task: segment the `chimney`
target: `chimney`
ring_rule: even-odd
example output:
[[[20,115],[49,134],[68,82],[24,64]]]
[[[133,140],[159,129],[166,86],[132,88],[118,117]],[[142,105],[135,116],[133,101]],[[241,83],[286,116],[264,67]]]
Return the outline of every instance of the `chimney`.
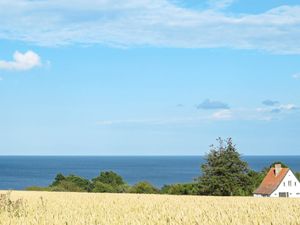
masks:
[[[280,172],[282,168],[281,169],[281,164],[275,164],[275,176],[277,176]]]

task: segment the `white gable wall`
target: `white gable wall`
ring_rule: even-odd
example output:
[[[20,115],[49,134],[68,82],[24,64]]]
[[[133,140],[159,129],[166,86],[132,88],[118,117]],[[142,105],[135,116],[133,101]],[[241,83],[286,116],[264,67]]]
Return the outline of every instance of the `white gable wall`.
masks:
[[[300,183],[291,170],[289,170],[285,177],[282,181],[280,185],[278,187],[270,196],[271,197],[279,197],[279,193],[281,192],[285,192],[289,193],[289,197],[296,197],[300,198]]]

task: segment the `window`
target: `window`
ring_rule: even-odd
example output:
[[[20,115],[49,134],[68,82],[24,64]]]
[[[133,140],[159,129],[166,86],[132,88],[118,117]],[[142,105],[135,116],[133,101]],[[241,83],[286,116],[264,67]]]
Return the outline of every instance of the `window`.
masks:
[[[292,186],[292,181],[288,181],[288,185],[289,187]]]
[[[289,197],[289,193],[287,192],[279,192],[279,197]]]
[[[283,182],[283,186],[285,186],[285,182]]]
[[[295,186],[297,186],[297,182],[295,182]]]

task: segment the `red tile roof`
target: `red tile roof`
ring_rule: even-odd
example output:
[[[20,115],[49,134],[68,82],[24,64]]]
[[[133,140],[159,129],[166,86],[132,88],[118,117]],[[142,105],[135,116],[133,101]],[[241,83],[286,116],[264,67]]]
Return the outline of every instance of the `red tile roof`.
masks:
[[[271,168],[264,179],[263,180],[259,187],[254,191],[254,194],[270,195],[271,194],[275,191],[282,181],[288,172],[289,170],[289,168],[282,168],[277,176],[275,174],[275,168]]]

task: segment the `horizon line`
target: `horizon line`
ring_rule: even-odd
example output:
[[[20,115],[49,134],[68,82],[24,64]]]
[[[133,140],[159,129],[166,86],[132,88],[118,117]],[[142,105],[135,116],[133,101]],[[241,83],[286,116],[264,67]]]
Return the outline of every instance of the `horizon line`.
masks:
[[[197,155],[173,155],[130,155],[132,154],[124,155],[87,155],[80,154],[76,155],[67,154],[63,155],[55,154],[40,154],[42,155],[36,154],[25,154],[27,155],[19,154],[13,154],[9,155],[4,154],[0,154],[0,157],[14,157],[12,156],[19,157],[29,157],[33,156],[42,157],[191,157],[195,156],[198,157],[198,156],[202,157],[206,155],[207,154]],[[300,153],[299,155],[291,154],[281,155],[265,154],[257,155],[245,154],[241,154],[240,153],[241,157],[246,156],[274,156],[278,157],[283,156],[300,156]]]

